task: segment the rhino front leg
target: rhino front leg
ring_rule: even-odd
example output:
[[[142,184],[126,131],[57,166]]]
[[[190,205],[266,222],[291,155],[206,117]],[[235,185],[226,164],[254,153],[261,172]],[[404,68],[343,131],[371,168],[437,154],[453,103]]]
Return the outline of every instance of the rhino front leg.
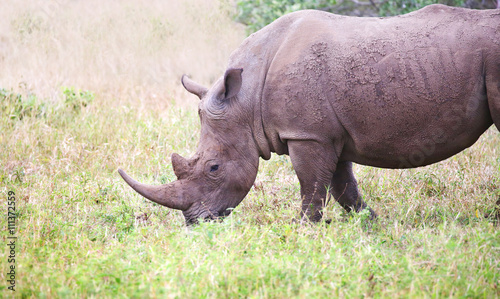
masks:
[[[322,217],[322,210],[327,202],[327,190],[333,177],[337,160],[337,156],[332,146],[327,146],[314,141],[288,141],[289,154],[295,171],[299,180],[301,189],[302,204],[301,219],[308,220],[315,222],[320,221]]]
[[[339,204],[348,212],[354,209],[354,211],[359,212],[366,208],[368,208],[371,214],[371,219],[373,219],[378,215],[370,208],[367,205],[363,200],[358,189],[358,185],[353,173],[352,162],[339,162],[333,176],[331,183],[331,193]]]

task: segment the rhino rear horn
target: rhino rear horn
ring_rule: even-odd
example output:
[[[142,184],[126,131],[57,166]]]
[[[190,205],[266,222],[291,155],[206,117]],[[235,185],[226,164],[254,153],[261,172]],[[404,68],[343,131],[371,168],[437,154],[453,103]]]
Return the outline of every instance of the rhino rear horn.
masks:
[[[184,198],[183,198],[181,189],[182,181],[176,181],[172,183],[167,184],[158,186],[153,186],[140,183],[135,180],[129,176],[122,170],[118,168],[118,172],[128,185],[129,185],[137,192],[144,197],[154,202],[169,208],[185,211],[193,204]]]
[[[201,99],[205,96],[208,91],[208,89],[192,80],[187,76],[183,75],[181,79],[181,81],[185,89],[189,92],[196,95]]]
[[[172,164],[174,172],[178,179],[180,179],[184,178],[188,175],[189,171],[189,164],[187,160],[178,154],[177,153],[173,153],[171,157]]]

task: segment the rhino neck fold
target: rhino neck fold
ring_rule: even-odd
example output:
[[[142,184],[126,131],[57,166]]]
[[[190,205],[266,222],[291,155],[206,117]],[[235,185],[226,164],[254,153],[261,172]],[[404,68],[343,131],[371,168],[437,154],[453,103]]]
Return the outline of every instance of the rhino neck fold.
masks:
[[[255,106],[255,110],[259,110],[254,114],[254,121],[252,133],[255,142],[259,153],[259,156],[266,160],[269,160],[271,156],[271,150],[268,141],[268,139],[265,133],[263,125],[263,121],[261,111],[261,101],[258,101]]]
[[[246,93],[251,95],[249,102],[253,104],[253,114],[252,135],[259,153],[259,156],[268,161],[271,157],[272,148],[269,142],[269,139],[265,132],[263,115],[262,110],[264,98],[263,93],[265,86],[268,68],[270,62],[268,60],[267,67],[261,67],[259,77],[260,83],[255,86],[252,86],[252,90],[258,91],[254,92]]]

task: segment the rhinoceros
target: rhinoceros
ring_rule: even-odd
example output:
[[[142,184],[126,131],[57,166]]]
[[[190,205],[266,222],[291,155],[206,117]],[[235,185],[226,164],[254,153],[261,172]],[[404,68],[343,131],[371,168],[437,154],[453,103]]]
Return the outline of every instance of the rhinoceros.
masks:
[[[187,224],[196,223],[199,218],[210,219],[227,216],[242,201],[253,185],[259,167],[259,157],[269,159],[272,153],[289,155],[300,184],[302,201],[301,218],[318,222],[322,217],[322,209],[332,195],[346,211],[369,209],[373,218],[377,214],[362,200],[352,168],[352,163],[384,168],[411,168],[432,164],[454,155],[470,146],[493,124],[500,130],[500,10],[477,11],[440,5],[431,5],[414,12],[400,16],[384,18],[362,18],[342,16],[314,10],[294,12],[282,17],[250,36],[231,54],[225,74],[209,89],[184,76],[180,79],[186,90],[200,98],[198,111],[201,123],[201,136],[195,155],[187,160],[174,152],[170,158],[178,180],[161,186],[151,186],[137,182],[120,169],[119,173],[132,188],[147,199],[170,208],[183,211]]]

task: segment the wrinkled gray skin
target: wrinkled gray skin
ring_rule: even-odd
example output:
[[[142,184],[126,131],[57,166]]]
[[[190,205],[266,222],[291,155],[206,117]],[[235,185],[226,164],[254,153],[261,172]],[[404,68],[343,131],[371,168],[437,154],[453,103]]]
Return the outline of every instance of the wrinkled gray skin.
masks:
[[[140,194],[153,201],[171,208],[182,210],[188,224],[196,222],[198,218],[214,218],[228,215],[244,198],[254,182],[258,169],[259,157],[269,159],[272,152],[289,155],[300,182],[302,201],[302,216],[316,222],[322,218],[321,210],[331,194],[347,210],[359,211],[367,207],[360,195],[352,170],[352,162],[382,168],[409,168],[432,164],[452,156],[470,146],[493,124],[500,129],[500,11],[478,11],[432,5],[413,13],[392,18],[360,18],[340,16],[318,11],[301,11],[284,16],[246,39],[232,55],[225,75],[208,90],[184,76],[181,81],[186,89],[200,98],[201,137],[196,154],[190,160],[173,153],[172,162],[178,181],[161,186],[149,186],[138,183],[119,170],[126,182]]]

